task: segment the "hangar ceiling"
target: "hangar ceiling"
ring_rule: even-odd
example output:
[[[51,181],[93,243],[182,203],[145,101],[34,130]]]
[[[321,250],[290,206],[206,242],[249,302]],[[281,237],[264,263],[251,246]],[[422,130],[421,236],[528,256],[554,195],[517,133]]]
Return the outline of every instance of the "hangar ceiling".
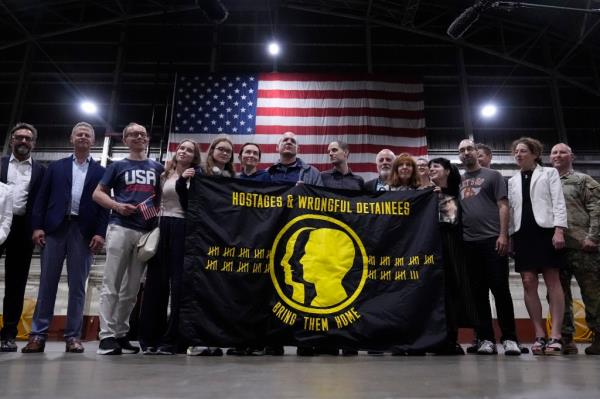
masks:
[[[61,153],[68,150],[67,136],[71,125],[82,118],[76,106],[81,97],[97,99],[101,114],[91,121],[98,129],[98,136],[120,131],[130,120],[140,121],[151,129],[155,149],[164,148],[169,128],[171,98],[175,73],[287,71],[303,72],[316,71],[408,75],[424,79],[427,129],[431,151],[452,151],[459,139],[471,135],[505,152],[513,139],[526,134],[539,138],[549,144],[565,139],[580,153],[599,154],[600,134],[597,115],[600,110],[599,14],[542,9],[486,10],[459,41],[445,34],[450,23],[475,1],[409,0],[222,0],[230,15],[221,25],[213,22],[220,14],[214,0],[78,0],[0,0],[0,130],[4,134],[18,120],[32,121],[40,130],[39,150]],[[528,3],[591,9],[600,8],[599,0],[532,0]],[[478,106],[491,98],[499,103],[502,117],[492,122],[479,119]],[[265,55],[265,43],[275,37],[283,44],[283,55],[275,62]]]

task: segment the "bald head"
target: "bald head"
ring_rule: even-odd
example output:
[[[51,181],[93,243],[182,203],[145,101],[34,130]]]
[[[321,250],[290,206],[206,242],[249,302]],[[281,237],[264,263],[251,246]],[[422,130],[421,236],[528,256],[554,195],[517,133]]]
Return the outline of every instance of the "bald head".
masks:
[[[550,159],[554,167],[558,170],[561,175],[566,173],[572,170],[572,164],[574,157],[572,150],[567,144],[563,143],[559,143],[552,147],[550,155]]]
[[[465,139],[460,142],[458,147],[459,157],[462,163],[465,167],[467,171],[474,171],[480,168],[477,157],[477,150],[475,144],[471,139]]]
[[[296,135],[293,132],[289,131],[283,134],[280,138],[278,144],[278,149],[280,156],[280,161],[285,164],[295,162],[299,147],[297,141]]]
[[[383,149],[377,154],[376,159],[376,165],[379,175],[382,180],[387,180],[387,179],[391,173],[392,168],[392,164],[395,158],[395,154],[391,150],[387,149]]]

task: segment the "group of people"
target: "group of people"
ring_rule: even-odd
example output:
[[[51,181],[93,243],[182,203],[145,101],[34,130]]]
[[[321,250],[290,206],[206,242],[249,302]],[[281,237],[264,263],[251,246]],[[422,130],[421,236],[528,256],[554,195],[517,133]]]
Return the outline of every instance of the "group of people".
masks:
[[[188,181],[197,175],[235,177],[279,184],[307,184],[369,192],[432,189],[439,198],[439,219],[442,236],[446,291],[447,341],[435,352],[441,354],[465,354],[457,341],[459,327],[474,328],[477,338],[466,352],[491,355],[497,353],[489,296],[494,295],[501,335],[500,341],[506,355],[519,355],[526,350],[517,339],[512,297],[509,287],[509,254],[515,259],[515,270],[521,274],[527,309],[534,326],[536,338],[531,350],[535,355],[577,354],[577,346],[573,343],[574,325],[570,287],[573,275],[579,284],[586,309],[586,321],[594,336],[586,354],[600,355],[600,231],[600,185],[589,176],[572,170],[574,155],[566,143],[553,146],[550,156],[553,168],[541,165],[542,144],[527,136],[513,142],[512,149],[519,172],[506,182],[501,173],[490,168],[491,148],[465,139],[458,146],[458,155],[465,169],[463,174],[446,158],[416,158],[403,152],[397,156],[389,149],[380,150],[375,161],[378,177],[366,182],[349,168],[349,145],[341,140],[330,143],[327,149],[332,169],[322,172],[300,159],[298,137],[292,132],[284,132],[278,141],[279,161],[266,170],[258,170],[262,152],[258,144],[246,143],[239,150],[240,173],[234,171],[234,143],[226,136],[219,136],[210,144],[205,161],[201,162],[200,146],[192,140],[183,140],[166,166],[147,158],[149,138],[145,127],[132,122],[123,129],[123,143],[130,149],[127,158],[111,163],[106,169],[91,158],[90,149],[94,142],[94,128],[82,121],[73,127],[70,138],[74,154],[44,167],[30,157],[38,134],[31,124],[19,123],[10,132],[11,155],[2,158],[0,165],[0,256],[5,253],[5,291],[0,351],[13,352],[18,349],[15,341],[34,244],[41,248],[41,279],[30,337],[22,353],[44,352],[63,263],[66,257],[69,293],[65,339],[67,352],[80,353],[85,350],[80,340],[86,284],[93,253],[107,249],[100,299],[100,342],[97,354],[108,355],[127,353],[174,354],[181,350],[182,340],[178,333]],[[161,231],[157,254],[146,264],[136,256],[138,240],[158,223]],[[128,341],[129,321],[145,273],[145,283],[140,313],[139,348]],[[538,274],[542,275],[548,290],[552,328],[547,338],[538,291]],[[283,347],[272,346],[264,348],[231,348],[230,354],[283,354]],[[187,354],[213,356],[223,354],[219,347],[191,347]],[[311,355],[323,351],[338,354],[338,348],[298,348],[298,354]],[[342,349],[345,356],[358,354],[354,349]]]

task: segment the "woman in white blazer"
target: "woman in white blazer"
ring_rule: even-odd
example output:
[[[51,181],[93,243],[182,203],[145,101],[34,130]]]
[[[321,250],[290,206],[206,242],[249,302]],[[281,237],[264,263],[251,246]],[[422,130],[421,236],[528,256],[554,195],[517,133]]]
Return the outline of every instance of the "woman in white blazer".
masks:
[[[561,330],[564,308],[564,296],[559,277],[559,269],[563,266],[561,249],[565,247],[564,231],[567,227],[567,218],[566,207],[559,175],[556,169],[542,166],[541,157],[543,146],[539,141],[528,137],[524,137],[513,142],[512,147],[515,160],[521,171],[509,179],[510,230],[515,260],[515,270],[521,274],[524,291],[525,304],[535,329],[536,341],[532,347],[533,355],[560,355],[562,350]],[[550,311],[552,319],[552,330],[548,341],[546,337],[542,316],[542,307],[538,292],[538,273],[543,276],[548,292]]]

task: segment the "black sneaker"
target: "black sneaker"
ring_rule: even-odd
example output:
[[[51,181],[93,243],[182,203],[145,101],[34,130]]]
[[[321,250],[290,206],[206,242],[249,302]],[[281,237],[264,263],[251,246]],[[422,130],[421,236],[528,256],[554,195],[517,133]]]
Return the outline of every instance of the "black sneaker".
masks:
[[[472,343],[471,345],[467,346],[466,353],[471,354],[477,354],[477,351],[479,347],[479,343],[480,343],[478,339],[475,339]]]
[[[297,347],[297,356],[314,356],[316,355],[315,351],[313,347]]]
[[[316,355],[323,355],[338,356],[339,354],[339,349],[335,347],[325,346],[318,346],[314,348],[314,351]]]
[[[176,349],[174,345],[170,345],[169,344],[165,345],[162,345],[158,346],[156,353],[158,355],[175,355],[176,353]]]
[[[226,355],[231,356],[246,356],[247,354],[247,348],[243,347],[237,347],[235,348],[230,348],[226,350]]]
[[[465,353],[461,345],[455,342],[446,342],[445,344],[436,351],[434,353],[435,355],[442,356],[450,356],[465,355]]]
[[[354,349],[346,348],[342,348],[342,355],[345,356],[358,356],[358,350]]]
[[[0,351],[3,352],[16,352],[17,350],[17,346],[14,338],[12,339],[1,340],[0,345]]]
[[[392,356],[426,356],[426,352],[421,350],[407,349],[408,350],[400,351],[394,351],[392,352]]]
[[[103,355],[119,355],[122,353],[122,349],[116,339],[112,337],[108,337],[101,340],[96,354]]]
[[[529,348],[521,344],[518,344],[518,346],[521,352],[521,354],[529,354],[530,352]]]
[[[284,354],[284,347],[282,346],[266,346],[265,351],[265,355],[274,356],[283,356]]]
[[[137,354],[140,350],[140,348],[136,346],[132,345],[126,337],[120,337],[122,338],[117,338],[116,340],[118,344],[121,348],[123,354]]]
[[[153,346],[145,346],[147,347],[142,347],[142,351],[143,355],[156,355],[158,354],[157,349],[157,347]]]
[[[266,353],[266,351],[264,347],[250,347],[249,349],[248,347],[247,354],[249,356],[264,356]]]

